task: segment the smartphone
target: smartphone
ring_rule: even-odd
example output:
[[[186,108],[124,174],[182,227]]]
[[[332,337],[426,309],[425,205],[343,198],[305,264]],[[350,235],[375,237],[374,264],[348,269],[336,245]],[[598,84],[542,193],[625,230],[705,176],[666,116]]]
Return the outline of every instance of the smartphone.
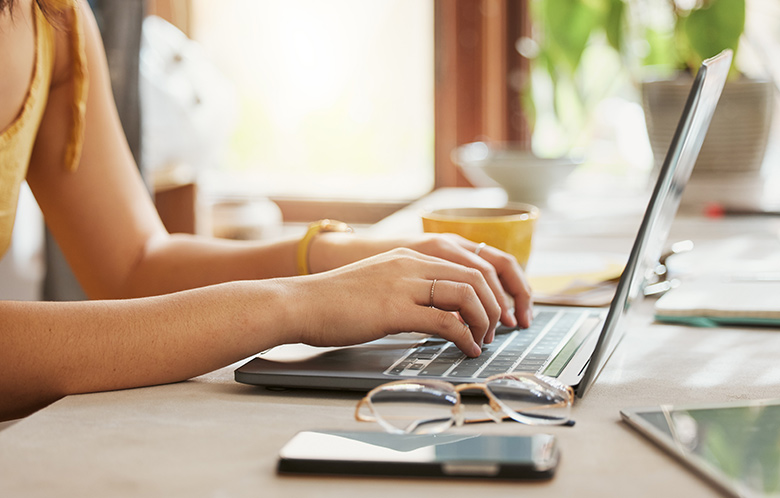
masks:
[[[548,434],[522,435],[478,435],[470,434],[400,435],[381,432],[321,431],[300,431],[280,451],[277,470],[281,474],[357,475],[368,476],[449,477],[539,480],[553,478],[559,460],[559,451],[556,438]]]

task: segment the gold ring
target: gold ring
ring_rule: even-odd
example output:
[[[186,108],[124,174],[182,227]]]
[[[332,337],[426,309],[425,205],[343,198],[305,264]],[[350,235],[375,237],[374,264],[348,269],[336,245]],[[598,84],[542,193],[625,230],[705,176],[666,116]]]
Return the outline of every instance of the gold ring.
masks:
[[[435,278],[432,282],[430,292],[430,300],[429,307],[434,308],[434,294],[435,286],[437,281]]]
[[[481,251],[487,244],[483,242],[482,242],[480,243],[479,243],[474,251],[475,255],[477,255],[478,256]]]

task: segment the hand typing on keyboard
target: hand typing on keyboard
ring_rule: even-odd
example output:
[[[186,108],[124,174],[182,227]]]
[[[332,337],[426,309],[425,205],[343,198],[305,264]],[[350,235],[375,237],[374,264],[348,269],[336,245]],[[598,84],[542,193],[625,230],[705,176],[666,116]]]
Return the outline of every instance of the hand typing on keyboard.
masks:
[[[443,377],[453,380],[460,380],[484,378],[494,375],[513,372],[542,372],[557,352],[566,338],[571,336],[579,324],[588,316],[588,312],[576,309],[540,311],[535,318],[532,326],[527,329],[521,329],[498,324],[495,341],[482,347],[482,353],[477,357],[467,357],[451,343],[435,337],[429,338],[410,350],[385,373],[396,376]]]

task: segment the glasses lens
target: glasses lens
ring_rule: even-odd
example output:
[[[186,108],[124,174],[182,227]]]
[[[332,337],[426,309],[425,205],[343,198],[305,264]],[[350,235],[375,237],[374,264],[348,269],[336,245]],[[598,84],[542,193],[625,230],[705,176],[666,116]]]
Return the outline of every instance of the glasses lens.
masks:
[[[539,375],[505,375],[488,380],[486,387],[499,403],[507,415],[521,423],[541,425],[555,425],[565,423],[570,420],[570,416],[573,394],[570,388],[551,378]]]
[[[389,384],[373,392],[369,398],[369,402],[377,420],[387,431],[395,433],[416,434],[427,434],[440,432],[450,427],[453,422],[453,408],[458,404],[459,396],[450,385],[433,382],[402,382]]]

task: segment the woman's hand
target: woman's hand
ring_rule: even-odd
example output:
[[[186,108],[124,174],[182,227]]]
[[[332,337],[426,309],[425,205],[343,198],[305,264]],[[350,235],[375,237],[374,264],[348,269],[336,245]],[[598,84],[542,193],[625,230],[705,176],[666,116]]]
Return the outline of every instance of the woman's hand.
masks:
[[[292,301],[303,307],[295,312],[304,317],[302,328],[297,334],[302,342],[319,346],[339,346],[365,342],[383,337],[388,334],[414,331],[438,335],[453,342],[466,354],[473,357],[480,355],[482,342],[490,342],[501,313],[501,308],[490,285],[482,272],[474,268],[407,249],[395,249],[331,271],[288,280],[293,287]]]
[[[316,246],[311,248],[312,267],[321,270],[332,268],[398,247],[410,248],[422,254],[433,256],[477,270],[482,274],[501,308],[500,321],[506,325],[512,327],[518,325],[525,328],[529,327],[533,317],[531,288],[522,269],[513,256],[491,246],[485,246],[477,253],[478,244],[454,234],[425,234],[395,239],[370,239],[344,234],[324,234],[315,239]]]
[[[484,246],[476,253],[479,245],[456,234],[425,234],[410,240],[403,246],[479,270],[488,282],[502,309],[500,321],[510,327],[519,325],[525,328],[530,326],[533,318],[532,303],[532,292],[523,271],[515,258],[509,254],[491,246]]]

